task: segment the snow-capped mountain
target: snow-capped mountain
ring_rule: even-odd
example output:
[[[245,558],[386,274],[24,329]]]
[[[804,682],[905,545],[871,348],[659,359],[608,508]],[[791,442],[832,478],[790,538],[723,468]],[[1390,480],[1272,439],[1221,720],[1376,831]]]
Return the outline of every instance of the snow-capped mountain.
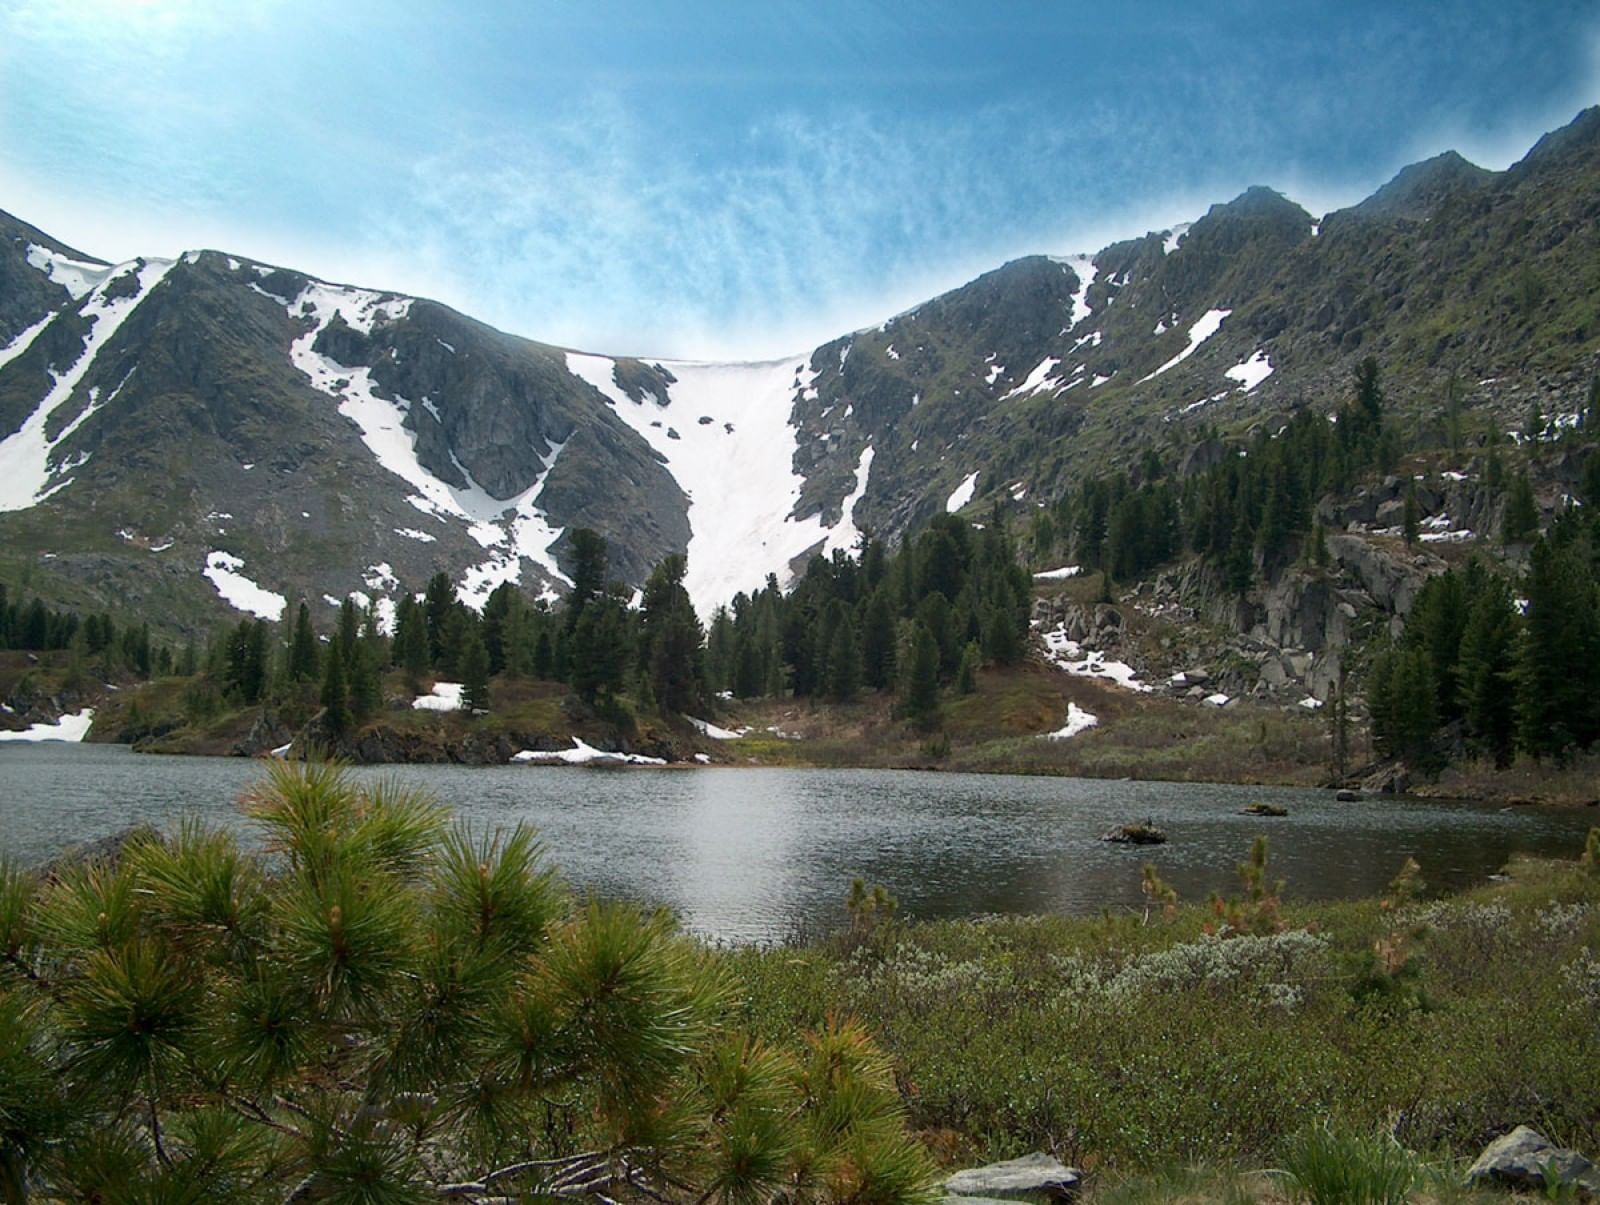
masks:
[[[1078,256],[1022,258],[873,328],[767,364],[652,362],[569,351],[501,333],[432,301],[337,284],[210,250],[111,266],[0,214],[0,576],[68,605],[135,608],[180,630],[203,629],[231,611],[275,616],[302,597],[332,605],[351,592],[387,602],[444,568],[476,605],[502,580],[538,593],[562,589],[568,532],[591,526],[609,539],[614,576],[635,587],[665,553],[688,551],[690,593],[703,611],[872,531],[891,538],[948,509],[1028,511],[1080,478],[1193,442],[1196,427],[1238,432],[1298,405],[1337,406],[1355,359],[1377,356],[1394,402],[1437,407],[1447,375],[1466,384],[1466,405],[1508,414],[1534,396],[1554,413],[1587,381],[1600,340],[1592,299],[1600,293],[1600,110],[1589,110],[1504,173],[1485,172],[1450,154],[1408,168],[1366,202],[1318,220],[1279,194],[1258,187],[1182,226]]]

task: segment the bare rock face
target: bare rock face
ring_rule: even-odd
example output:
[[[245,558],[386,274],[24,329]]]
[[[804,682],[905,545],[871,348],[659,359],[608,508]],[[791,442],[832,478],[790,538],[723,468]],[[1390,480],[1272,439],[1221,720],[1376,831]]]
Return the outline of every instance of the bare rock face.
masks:
[[[1065,1200],[1076,1194],[1082,1173],[1041,1152],[1022,1157],[959,1172],[946,1180],[945,1189],[957,1199],[986,1198],[1009,1200],[1039,1196]]]
[[[1488,1185],[1522,1191],[1543,1192],[1550,1188],[1577,1187],[1592,1197],[1600,1193],[1600,1169],[1590,1160],[1577,1152],[1556,1147],[1540,1133],[1525,1125],[1521,1125],[1491,1143],[1468,1170],[1464,1181],[1470,1186]]]

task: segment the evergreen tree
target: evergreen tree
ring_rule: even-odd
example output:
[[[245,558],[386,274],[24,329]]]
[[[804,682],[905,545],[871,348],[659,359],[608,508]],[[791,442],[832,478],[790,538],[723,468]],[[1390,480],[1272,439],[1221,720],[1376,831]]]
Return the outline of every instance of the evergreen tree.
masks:
[[[847,702],[853,700],[861,685],[861,662],[853,623],[846,611],[834,626],[827,667],[827,686],[829,697],[836,702]]]
[[[982,657],[978,642],[969,641],[965,647],[956,677],[956,689],[963,694],[974,694],[977,689],[977,673]]]
[[[567,596],[565,627],[569,633],[574,631],[584,609],[604,595],[608,568],[608,549],[605,539],[590,528],[578,528],[571,534],[572,588]]]
[[[995,664],[1001,666],[1012,666],[1021,660],[1023,652],[1022,638],[1018,631],[1012,609],[999,602],[989,608],[982,630],[982,654]]]
[[[404,671],[409,689],[415,694],[421,690],[422,680],[426,677],[431,660],[427,621],[424,608],[409,595],[403,595],[397,606],[395,631],[392,654],[395,664]]]
[[[379,655],[374,642],[363,637],[356,642],[348,671],[348,703],[352,720],[359,725],[378,711],[382,701],[382,684]]]
[[[1596,737],[1596,695],[1600,674],[1596,664],[1600,643],[1597,639],[1597,606],[1594,579],[1577,546],[1558,547],[1542,537],[1533,544],[1526,587],[1528,603],[1518,675],[1518,721],[1521,746],[1534,755],[1564,757],[1573,746],[1587,747]]]
[[[1528,475],[1524,468],[1514,479],[1507,500],[1502,523],[1502,538],[1506,544],[1526,543],[1538,533],[1539,512]]]
[[[315,681],[318,673],[318,650],[316,637],[312,627],[308,605],[302,600],[299,604],[289,650],[288,665],[288,676],[291,681],[298,682]]]
[[[458,658],[459,670],[462,680],[462,709],[470,711],[489,711],[489,693],[490,659],[484,641],[475,628],[468,630],[464,636]]]
[[[940,721],[939,678],[939,649],[936,639],[920,619],[912,623],[910,650],[903,673],[903,713],[912,724],[925,731],[937,728]]]
[[[443,658],[448,620],[457,606],[454,588],[448,575],[442,571],[435,574],[427,584],[422,604],[427,638],[429,665],[438,666]]]
[[[868,600],[862,630],[863,679],[868,686],[880,691],[888,689],[894,684],[895,676],[896,635],[894,615],[887,588],[880,586]]]
[[[1517,617],[1505,585],[1497,579],[1488,579],[1471,606],[1461,642],[1457,676],[1458,703],[1472,747],[1493,758],[1497,767],[1510,765],[1514,754],[1516,729],[1515,684]]]
[[[703,631],[683,583],[688,564],[683,554],[671,554],[653,570],[643,590],[640,614],[641,657],[651,692],[660,707],[680,714],[705,710],[705,676],[703,656]]]
[[[327,731],[335,735],[343,734],[349,728],[352,718],[349,706],[345,667],[345,657],[336,637],[325,660],[324,673],[320,697],[324,709],[323,724]]]
[[[1408,481],[1403,504],[1403,520],[1402,527],[1404,542],[1408,548],[1415,545],[1419,537],[1420,509],[1414,479]]]

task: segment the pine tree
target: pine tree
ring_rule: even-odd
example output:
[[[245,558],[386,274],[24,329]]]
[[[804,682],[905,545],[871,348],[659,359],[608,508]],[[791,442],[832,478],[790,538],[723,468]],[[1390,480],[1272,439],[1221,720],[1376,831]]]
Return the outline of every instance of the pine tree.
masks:
[[[1415,545],[1419,537],[1420,509],[1414,479],[1408,481],[1403,504],[1403,521],[1402,528],[1405,545],[1409,548]]]

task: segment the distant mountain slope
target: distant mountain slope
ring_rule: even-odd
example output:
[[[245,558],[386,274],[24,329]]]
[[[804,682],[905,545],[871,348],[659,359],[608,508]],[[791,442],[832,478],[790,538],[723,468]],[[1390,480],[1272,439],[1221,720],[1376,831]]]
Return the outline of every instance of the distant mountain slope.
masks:
[[[593,526],[611,542],[613,575],[635,587],[665,553],[688,550],[692,596],[703,611],[818,552],[849,546],[865,528],[893,538],[948,508],[1030,508],[1084,476],[1188,440],[1197,426],[1239,432],[1300,405],[1334,408],[1359,357],[1377,355],[1399,408],[1438,407],[1453,373],[1472,400],[1513,418],[1531,397],[1553,414],[1572,408],[1600,350],[1600,108],[1547,136],[1509,171],[1489,173],[1450,153],[1408,168],[1363,203],[1320,220],[1270,189],[1253,188],[1188,225],[1111,245],[1091,256],[1021,258],[875,327],[765,365],[651,362],[571,352],[501,333],[431,301],[344,286],[210,251],[108,266],[0,213],[0,574],[60,602],[99,607],[129,603],[193,632],[241,609],[269,613],[302,597],[325,606],[353,591],[389,602],[443,568],[475,604],[503,580],[537,593],[561,589],[569,531]]]

